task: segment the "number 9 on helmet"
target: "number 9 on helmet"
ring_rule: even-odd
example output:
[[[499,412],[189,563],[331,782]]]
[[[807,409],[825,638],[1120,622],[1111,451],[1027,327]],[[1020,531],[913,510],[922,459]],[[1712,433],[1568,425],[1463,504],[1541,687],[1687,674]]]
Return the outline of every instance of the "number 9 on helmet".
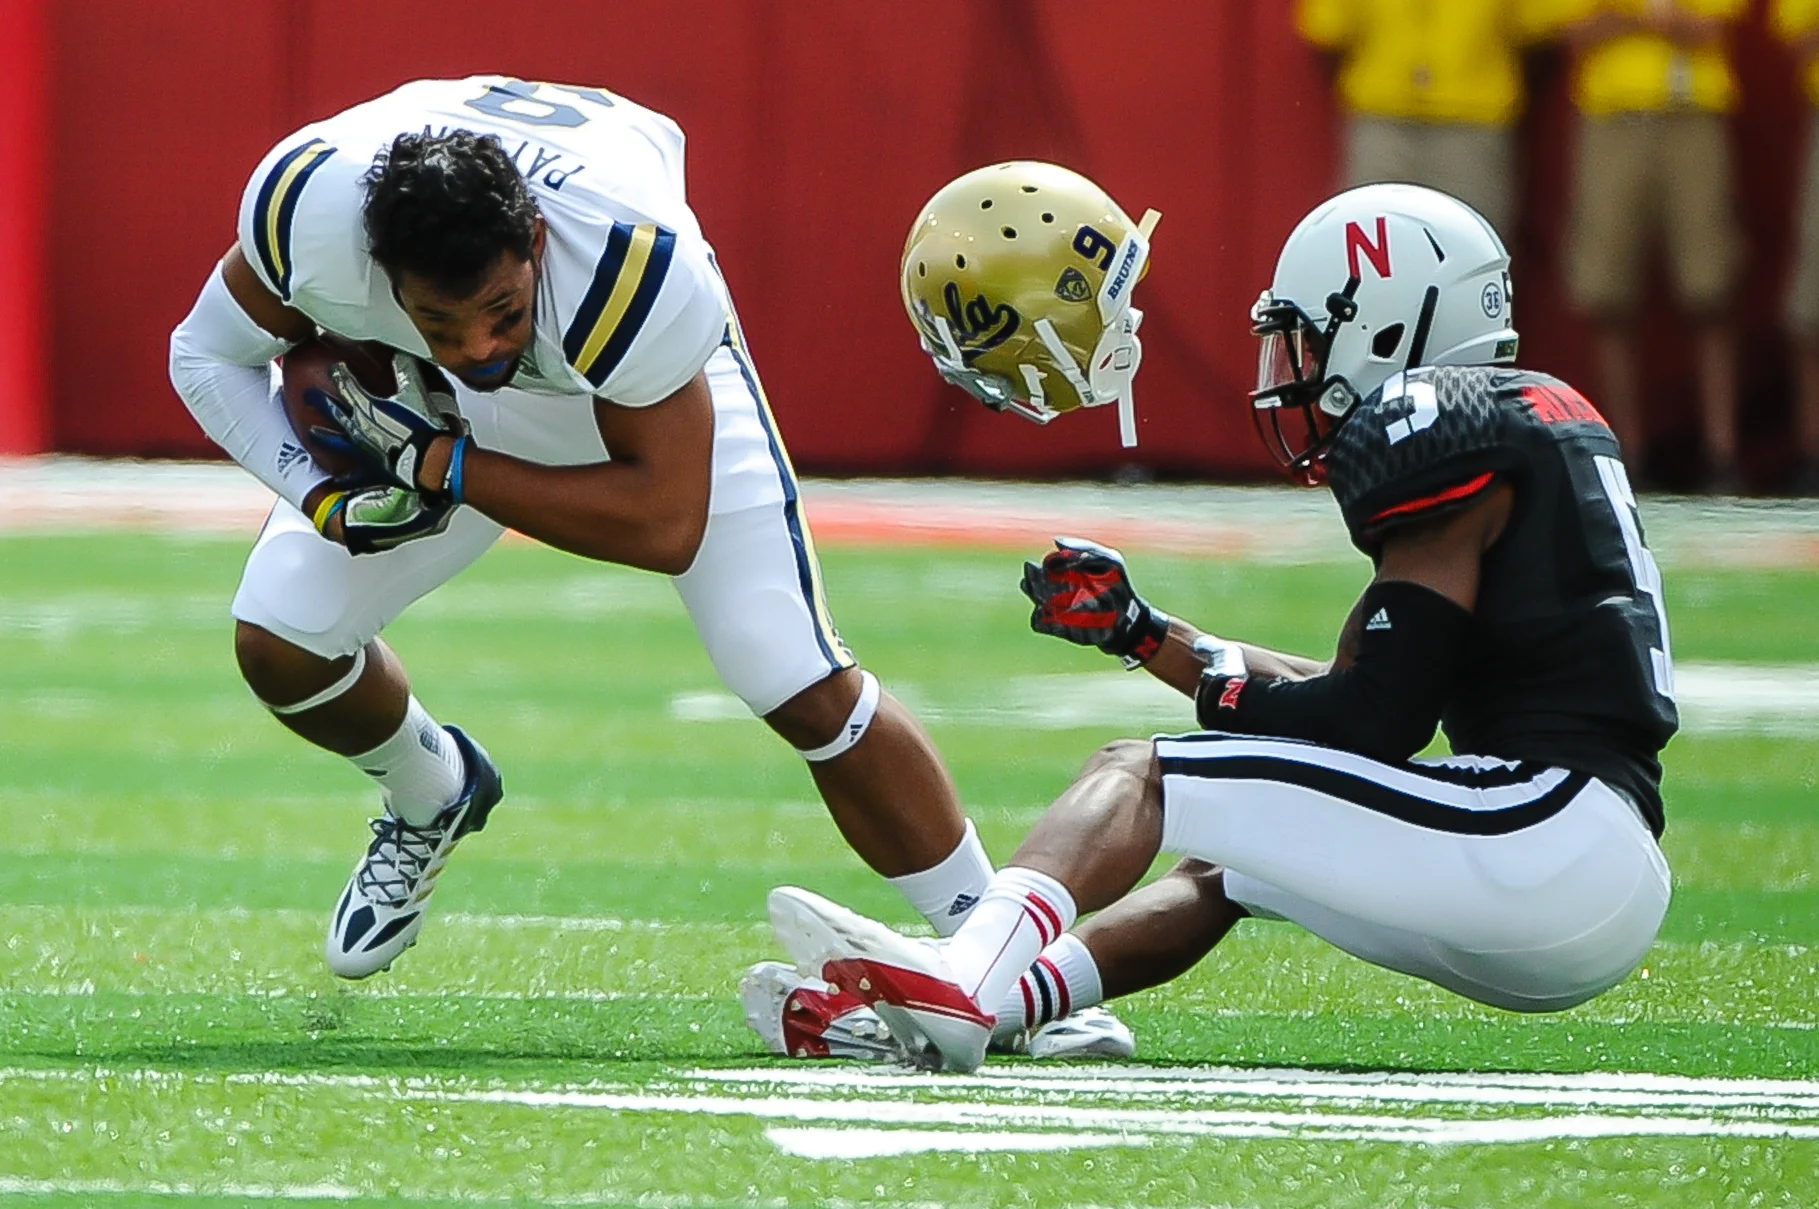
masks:
[[[1137,332],[1143,314],[1131,306],[1131,293],[1147,269],[1151,233],[1161,216],[1151,209],[1135,224],[1108,194],[1082,175],[1054,164],[1020,160],[976,169],[945,185],[923,208],[910,231],[900,265],[902,299],[923,345],[943,376],[997,411],[1010,411],[1041,424],[1078,407],[1119,403],[1122,444],[1136,445],[1131,383],[1142,358]]]

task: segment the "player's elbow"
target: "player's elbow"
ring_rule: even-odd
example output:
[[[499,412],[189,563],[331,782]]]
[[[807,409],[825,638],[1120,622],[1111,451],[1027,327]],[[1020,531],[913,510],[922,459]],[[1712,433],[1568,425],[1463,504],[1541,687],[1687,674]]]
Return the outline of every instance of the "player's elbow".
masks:
[[[649,519],[647,530],[648,568],[666,575],[675,576],[683,574],[693,565],[704,538],[709,518],[709,498],[707,493],[669,492],[654,502],[658,505]]]
[[[681,575],[690,569],[696,558],[705,534],[706,515],[696,519],[665,514],[646,518],[636,529],[636,539],[629,550],[617,539],[600,543],[600,549],[574,548],[575,552],[673,577]],[[619,525],[607,524],[596,531],[604,533],[624,533]]]
[[[672,537],[654,548],[649,565],[649,569],[671,577],[682,575],[692,566],[699,547],[699,541],[689,542]]]

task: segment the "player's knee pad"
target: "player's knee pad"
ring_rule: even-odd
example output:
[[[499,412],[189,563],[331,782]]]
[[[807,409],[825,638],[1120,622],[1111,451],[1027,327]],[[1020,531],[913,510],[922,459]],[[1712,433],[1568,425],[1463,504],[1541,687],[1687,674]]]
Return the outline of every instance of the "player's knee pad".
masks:
[[[812,749],[796,749],[807,762],[818,763],[834,759],[849,750],[862,739],[875,717],[881,696],[881,687],[876,677],[869,670],[861,670],[861,692],[849,716],[837,735],[827,743]]]
[[[345,694],[357,684],[366,670],[367,660],[365,647],[355,651],[352,664],[347,672],[322,690],[298,702],[285,705],[276,705],[261,700],[268,711],[277,716],[286,716],[298,714],[320,707]]]

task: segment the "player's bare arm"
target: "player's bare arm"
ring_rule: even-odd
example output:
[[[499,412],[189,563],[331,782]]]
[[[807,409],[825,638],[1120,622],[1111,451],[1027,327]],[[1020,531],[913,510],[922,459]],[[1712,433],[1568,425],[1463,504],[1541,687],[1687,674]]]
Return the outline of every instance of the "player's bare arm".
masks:
[[[595,401],[596,422],[611,461],[579,466],[550,466],[475,447],[466,452],[462,501],[495,520],[547,544],[581,556],[674,575],[689,569],[706,527],[711,486],[714,415],[705,375],[700,373],[666,399],[646,408],[623,407],[603,400]],[[421,470],[420,484],[443,483],[454,438],[442,438],[430,447]]]
[[[1206,665],[1205,655],[1195,647],[1209,636],[1194,625],[1177,617],[1171,619],[1168,637],[1156,654],[1143,668],[1154,677],[1190,698],[1194,696]],[[1332,662],[1270,649],[1245,642],[1233,642],[1242,652],[1247,665],[1255,673],[1285,680],[1299,680],[1322,674],[1332,666]]]
[[[1208,641],[1240,649],[1248,666],[1261,674],[1285,680],[1297,680],[1321,674],[1331,666],[1328,662],[1212,637],[1189,622],[1162,612],[1137,595],[1120,552],[1082,539],[1062,537],[1040,563],[1027,563],[1021,587],[1034,604],[1031,629],[1122,657],[1129,667],[1140,667],[1191,699],[1207,666],[1206,645]]]
[[[1455,513],[1407,525],[1386,537],[1373,583],[1402,582],[1424,586],[1469,612],[1475,609],[1483,554],[1494,544],[1508,523],[1515,491],[1506,482],[1495,482],[1468,506]],[[1354,639],[1352,653],[1355,659],[1357,643]]]

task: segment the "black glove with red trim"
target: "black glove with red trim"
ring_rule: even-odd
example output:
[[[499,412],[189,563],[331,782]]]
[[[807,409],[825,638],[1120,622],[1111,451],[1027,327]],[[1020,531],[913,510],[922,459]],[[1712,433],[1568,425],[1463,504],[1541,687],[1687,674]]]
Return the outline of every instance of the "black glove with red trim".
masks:
[[[1127,668],[1140,667],[1156,655],[1169,632],[1170,616],[1144,602],[1132,587],[1122,555],[1114,549],[1076,538],[1056,537],[1056,549],[1045,556],[1040,565],[1026,561],[1021,589],[1035,604],[1030,623],[1033,630],[1121,657]]]

